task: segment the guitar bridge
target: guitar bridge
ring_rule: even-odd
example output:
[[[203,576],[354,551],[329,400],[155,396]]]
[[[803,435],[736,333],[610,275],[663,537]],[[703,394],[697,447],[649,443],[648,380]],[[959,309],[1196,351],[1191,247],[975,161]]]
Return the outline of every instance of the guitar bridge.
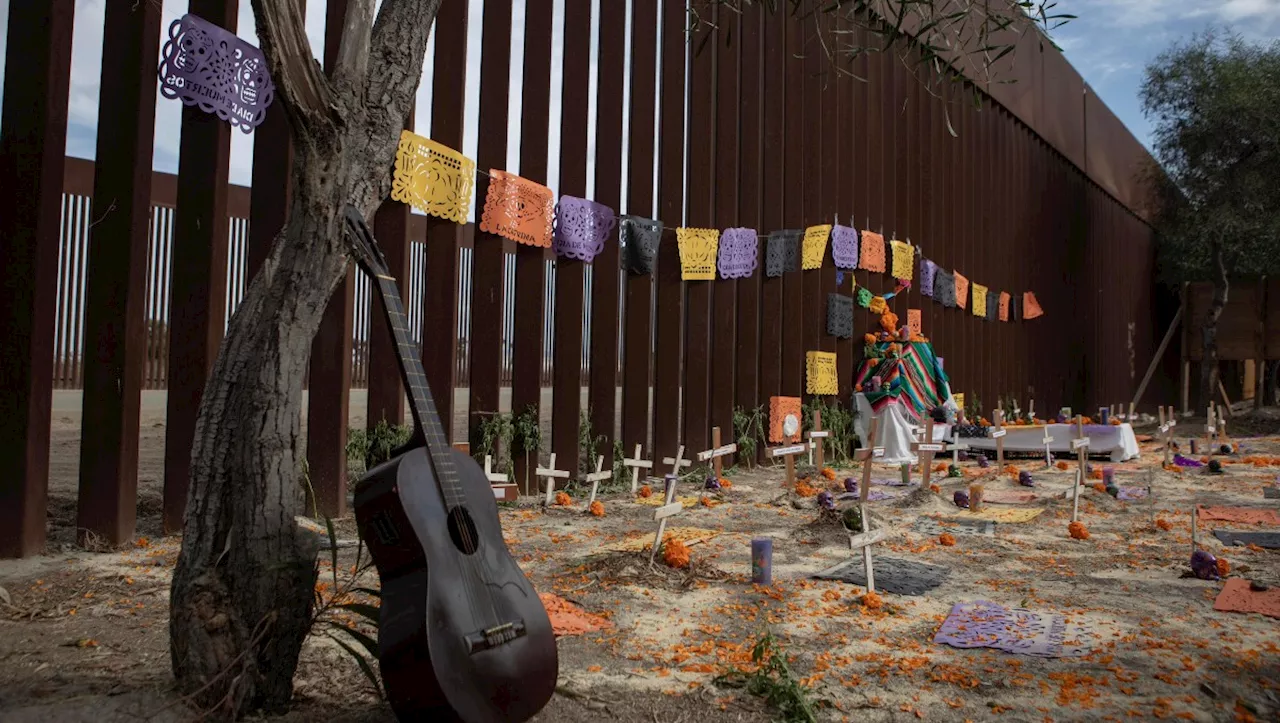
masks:
[[[468,645],[469,653],[473,654],[495,648],[510,642],[526,634],[526,627],[522,620],[517,620],[473,633],[467,635],[465,639]]]

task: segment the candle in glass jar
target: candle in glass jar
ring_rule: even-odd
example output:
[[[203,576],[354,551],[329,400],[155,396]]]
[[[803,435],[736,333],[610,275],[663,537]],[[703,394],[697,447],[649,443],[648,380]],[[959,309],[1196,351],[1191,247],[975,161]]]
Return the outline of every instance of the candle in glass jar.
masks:
[[[976,512],[982,510],[983,485],[979,483],[972,483],[969,488],[969,509]]]

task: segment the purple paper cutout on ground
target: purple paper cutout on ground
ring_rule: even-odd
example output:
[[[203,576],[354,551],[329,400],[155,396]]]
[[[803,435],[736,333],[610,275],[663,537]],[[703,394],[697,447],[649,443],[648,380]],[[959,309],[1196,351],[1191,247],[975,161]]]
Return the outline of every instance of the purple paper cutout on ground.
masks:
[[[1148,490],[1146,487],[1120,486],[1116,499],[1123,501],[1131,501],[1143,499],[1148,496]]]
[[[832,228],[831,237],[833,259],[837,268],[851,270],[856,270],[858,263],[858,233],[856,229],[837,225]]]
[[[617,223],[614,213],[608,206],[586,199],[570,196],[561,196],[557,207],[554,226],[553,251],[559,256],[576,259],[590,263],[603,249],[609,234]]]
[[[922,296],[933,298],[934,294],[934,281],[937,268],[935,263],[927,259],[922,259],[920,271],[920,289]]]
[[[720,275],[723,279],[746,278],[751,276],[757,266],[758,244],[758,235],[756,229],[744,228],[730,228],[723,231],[719,241],[717,261]]]
[[[867,501],[879,501],[889,499],[895,499],[901,497],[907,493],[904,491],[893,490],[889,491],[874,488],[868,491]],[[839,495],[836,499],[843,501],[860,499],[860,492],[846,492]]]
[[[264,56],[260,50],[230,32],[192,14],[187,14],[171,23],[158,71],[161,94],[168,98],[176,98],[186,105],[195,105],[250,134],[265,118],[265,114],[274,97],[274,87]]]
[[[1097,638],[1081,625],[1067,625],[1064,615],[1035,612],[1021,608],[1006,608],[990,601],[978,600],[955,605],[935,636],[934,642],[960,648],[989,647],[1011,653],[1047,657],[1074,657],[1086,654],[1089,649],[1082,644],[1085,637]]]

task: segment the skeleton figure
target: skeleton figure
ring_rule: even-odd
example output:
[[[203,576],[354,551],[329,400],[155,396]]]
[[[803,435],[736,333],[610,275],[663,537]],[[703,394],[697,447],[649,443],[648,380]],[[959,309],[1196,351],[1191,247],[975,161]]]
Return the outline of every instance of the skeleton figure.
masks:
[[[175,69],[187,73],[193,73],[203,65],[209,62],[214,52],[214,42],[207,34],[200,29],[187,24],[182,33],[179,43],[179,51],[173,62]]]

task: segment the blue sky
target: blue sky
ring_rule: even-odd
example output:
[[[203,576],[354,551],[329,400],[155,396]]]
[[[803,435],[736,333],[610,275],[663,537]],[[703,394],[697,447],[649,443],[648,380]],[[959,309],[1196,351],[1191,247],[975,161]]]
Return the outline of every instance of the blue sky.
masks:
[[[1255,40],[1270,40],[1280,36],[1280,0],[1060,0],[1058,10],[1080,16],[1053,35],[1086,81],[1143,143],[1149,145],[1150,127],[1141,114],[1138,93],[1145,65],[1170,44],[1212,24],[1220,24]],[[101,70],[102,20],[106,0],[77,0],[67,154],[88,158],[94,155],[99,78]],[[157,170],[176,172],[181,103],[160,98],[157,104],[155,163]],[[248,184],[253,138],[236,130],[233,134],[231,181]],[[522,33],[514,35],[510,129],[513,140],[519,136],[519,63],[522,56]],[[309,2],[308,32],[317,56],[323,49],[323,1]],[[473,83],[469,84],[467,136],[463,151],[474,158],[478,87]],[[430,77],[427,73],[418,96],[418,133],[429,134]],[[239,35],[256,44],[249,0],[241,0]],[[0,0],[0,72],[4,71],[3,49],[7,38],[8,0]],[[472,74],[478,73],[480,61],[478,23],[474,23],[468,60]],[[164,27],[186,10],[185,0],[163,0]],[[550,151],[550,185],[555,188],[558,177],[558,140],[553,132]],[[553,69],[561,65],[562,21],[557,19],[553,41]],[[518,172],[518,141],[509,143],[508,169]],[[523,22],[524,0],[514,0],[517,28]],[[467,0],[472,6],[471,18],[480,16],[481,0]],[[553,103],[550,128],[559,128],[558,107]],[[559,97],[558,71],[552,80],[552,98]],[[594,123],[589,143],[594,145]],[[557,1],[557,16],[564,4]]]

